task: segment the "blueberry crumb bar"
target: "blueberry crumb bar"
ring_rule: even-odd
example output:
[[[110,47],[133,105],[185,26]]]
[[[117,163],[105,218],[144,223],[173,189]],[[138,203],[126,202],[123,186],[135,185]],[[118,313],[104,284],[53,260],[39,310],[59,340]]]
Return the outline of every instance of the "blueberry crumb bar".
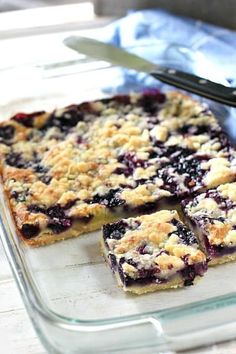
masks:
[[[137,294],[141,294],[163,289],[174,288],[192,285],[196,278],[201,277],[207,269],[207,262],[206,257],[203,252],[199,249],[198,241],[194,235],[180,220],[177,211],[164,210],[155,213],[134,218],[124,219],[117,222],[105,225],[103,227],[102,249],[105,257],[113,271],[117,279],[118,283],[125,290]]]
[[[197,236],[210,260],[209,264],[211,265],[224,263],[236,259],[236,183],[226,183],[214,189],[211,189],[204,193],[200,194],[191,200],[183,202],[183,210],[190,226]]]
[[[135,216],[156,211],[192,193],[214,187],[222,183],[234,181],[236,174],[236,161],[234,151],[227,137],[222,131],[214,116],[206,106],[181,93],[173,92],[165,95],[156,90],[140,94],[127,95],[69,106],[49,113],[43,111],[30,114],[18,113],[12,119],[0,124],[0,173],[5,193],[8,199],[18,234],[28,245],[37,246],[48,244],[98,229],[104,224],[117,220],[125,216]]]

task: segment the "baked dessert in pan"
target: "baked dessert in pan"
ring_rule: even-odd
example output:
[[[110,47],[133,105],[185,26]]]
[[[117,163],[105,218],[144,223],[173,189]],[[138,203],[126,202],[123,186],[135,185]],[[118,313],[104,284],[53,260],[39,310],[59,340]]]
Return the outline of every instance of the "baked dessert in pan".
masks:
[[[83,233],[100,228],[104,224],[125,217],[157,210],[181,197],[234,180],[236,169],[234,152],[226,136],[222,131],[213,115],[207,107],[180,93],[174,92],[166,95],[154,90],[142,94],[119,96],[108,99],[74,105],[50,113],[40,112],[29,114],[17,114],[10,120],[0,124],[0,138],[1,176],[4,187],[15,222],[18,234],[30,245],[36,246],[53,243],[58,240],[76,236]]]
[[[103,247],[105,253],[124,288],[139,293],[169,287],[187,285],[194,281],[195,276],[202,275],[206,267],[206,258],[198,247],[202,247],[211,263],[223,262],[234,258],[234,248],[232,239],[227,245],[227,240],[234,237],[232,220],[230,221],[232,230],[227,226],[229,217],[219,198],[214,199],[211,195],[222,193],[227,186],[233,186],[236,179],[236,156],[234,148],[207,106],[179,92],[171,92],[164,94],[156,90],[150,90],[141,94],[122,95],[66,107],[52,112],[19,113],[10,119],[0,124],[0,174],[4,190],[15,224],[18,235],[30,246],[39,246],[49,244],[95,230],[106,224]],[[176,228],[176,248],[183,249],[184,242],[186,252],[195,250],[202,258],[199,262],[188,263],[184,253],[177,262],[180,268],[173,266],[165,279],[162,274],[157,277],[158,282],[136,288],[138,282],[145,284],[145,277],[135,274],[133,278],[120,267],[113,264],[120,257],[113,248],[114,243],[106,230],[130,222],[140,215],[153,213],[162,210],[161,214],[150,215],[157,230],[163,223],[154,221],[163,215],[177,219],[175,227],[172,221],[163,221]],[[195,242],[188,244],[178,234],[178,228],[185,228],[175,211],[163,210],[177,208],[184,199],[183,206],[185,215],[198,238],[188,229],[184,231]],[[224,223],[231,236],[221,237],[222,244],[212,236],[215,223]],[[224,210],[225,215],[221,215],[219,220],[212,222],[212,207],[204,209],[200,206],[213,198],[218,215]],[[144,239],[148,246],[153,247],[153,254],[157,255],[158,250],[163,253],[161,258],[174,256],[161,250],[165,245],[155,244],[149,245],[149,240]],[[128,226],[118,243],[123,242],[130,230]],[[141,216],[141,228],[145,235],[145,216]],[[191,277],[183,276],[190,268],[194,270]],[[171,233],[164,236],[167,244],[173,237]],[[225,197],[232,207],[231,193]],[[210,233],[202,236],[206,224]],[[195,263],[200,272],[195,271]],[[126,222],[122,219],[132,217]],[[129,251],[136,253],[136,248]]]

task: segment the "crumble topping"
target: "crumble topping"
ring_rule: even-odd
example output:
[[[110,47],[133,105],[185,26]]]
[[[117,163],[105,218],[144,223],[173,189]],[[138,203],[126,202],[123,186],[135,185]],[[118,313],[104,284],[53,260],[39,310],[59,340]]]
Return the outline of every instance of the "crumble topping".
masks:
[[[200,229],[202,234],[206,234],[210,245],[225,247],[232,247],[236,246],[236,183],[228,183],[208,191],[197,196],[185,205],[184,208],[186,214]]]
[[[134,218],[124,219],[113,224],[108,224],[103,227],[103,236],[108,255],[111,260],[111,265],[114,271],[118,271],[122,279],[124,284],[128,286],[132,280],[140,281],[157,282],[165,281],[179,273],[185,276],[185,270],[190,266],[192,273],[192,282],[195,276],[194,269],[196,265],[206,265],[206,258],[203,252],[199,249],[198,242],[193,233],[187,229],[185,225],[180,220],[177,211],[163,210],[152,214]]]
[[[113,213],[117,211],[121,214],[127,211],[136,210],[148,206],[154,208],[162,198],[179,197],[226,182],[234,180],[236,173],[233,150],[227,138],[222,131],[213,115],[206,106],[180,93],[169,93],[165,95],[155,90],[146,93],[118,96],[112,98],[69,106],[49,113],[41,111],[30,114],[18,113],[11,120],[0,124],[0,168],[5,189],[8,195],[13,213],[19,230],[27,223],[27,238],[35,237],[41,235],[45,232],[53,234],[57,226],[57,233],[68,230],[76,219],[82,217],[88,221],[93,216],[103,215],[106,209]],[[31,228],[37,222],[37,228]]]

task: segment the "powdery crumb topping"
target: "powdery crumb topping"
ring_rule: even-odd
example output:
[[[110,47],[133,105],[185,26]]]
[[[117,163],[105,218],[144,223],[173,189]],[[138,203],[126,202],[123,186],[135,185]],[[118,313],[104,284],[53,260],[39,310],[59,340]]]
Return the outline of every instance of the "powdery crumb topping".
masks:
[[[214,185],[234,179],[235,169],[229,161],[229,154],[224,146],[225,140],[220,139],[221,130],[215,118],[206,106],[180,93],[169,93],[165,96],[156,91],[146,94],[134,94],[130,96],[119,96],[111,99],[72,105],[62,109],[58,109],[51,113],[37,112],[27,115],[20,112],[9,121],[0,124],[0,168],[5,189],[9,197],[12,210],[19,229],[25,222],[32,223],[39,218],[40,233],[46,224],[45,219],[51,221],[44,214],[43,223],[41,213],[28,211],[30,206],[35,205],[47,209],[58,205],[65,209],[66,216],[73,216],[73,220],[82,215],[87,217],[103,214],[107,201],[102,200],[111,190],[117,200],[118,208],[121,203],[130,208],[137,207],[150,203],[156,203],[159,199],[175,195],[175,189],[167,185],[167,179],[158,172],[165,166],[171,166],[172,160],[166,153],[166,148],[181,149],[190,153],[210,154],[210,159],[205,166],[207,174],[202,187]],[[174,179],[182,192],[189,192],[185,183],[185,175],[178,172]],[[226,161],[220,165],[222,173],[217,168],[218,164],[210,161],[219,158]],[[25,210],[21,214],[18,210]]]
[[[235,229],[236,225],[236,183],[227,183],[209,191],[201,194],[196,197],[185,206],[185,211],[189,218],[202,228],[202,232],[206,231],[210,244],[217,246],[226,246],[228,247],[236,245],[236,233]]]
[[[205,184],[210,188],[217,186],[224,183],[233,181],[235,178],[236,173],[236,169],[235,160],[233,165],[228,159],[224,158],[213,158],[207,162],[203,164],[202,163],[202,168],[205,169],[209,169],[209,171],[206,176],[204,180]]]
[[[186,256],[190,265],[205,262],[207,257],[199,249],[197,241],[189,231],[193,238],[192,240],[188,239],[189,245],[184,242],[179,234],[179,225],[183,225],[180,221],[178,213],[175,211],[164,210],[150,215],[144,215],[140,217],[127,219],[124,222],[126,226],[125,232],[120,239],[114,238],[105,238],[110,253],[114,255],[118,264],[120,259],[126,259],[122,264],[122,270],[130,277],[136,279],[138,276],[138,270],[143,269],[147,270],[151,268],[158,267],[159,270],[158,277],[166,279],[185,267]],[[131,261],[138,265],[136,267],[132,266]]]

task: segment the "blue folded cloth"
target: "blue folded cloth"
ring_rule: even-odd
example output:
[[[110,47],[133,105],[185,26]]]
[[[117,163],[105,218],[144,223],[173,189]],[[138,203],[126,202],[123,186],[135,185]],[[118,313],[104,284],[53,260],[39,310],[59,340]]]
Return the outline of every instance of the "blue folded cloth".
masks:
[[[168,66],[171,66],[176,56],[177,66],[180,65],[180,69],[185,69],[196,73],[200,75],[220,81],[224,78],[232,85],[236,85],[236,31],[232,31],[227,29],[212,25],[188,18],[176,16],[166,11],[158,9],[151,10],[130,11],[127,16],[107,26],[97,35],[99,39],[117,46],[124,47],[154,62],[167,61]],[[123,70],[121,79],[118,85],[120,90],[124,87],[128,88],[134,84],[149,86],[153,86],[153,79],[144,74]],[[188,47],[190,53],[184,54],[179,51],[178,45]],[[170,48],[167,43],[171,44]]]

